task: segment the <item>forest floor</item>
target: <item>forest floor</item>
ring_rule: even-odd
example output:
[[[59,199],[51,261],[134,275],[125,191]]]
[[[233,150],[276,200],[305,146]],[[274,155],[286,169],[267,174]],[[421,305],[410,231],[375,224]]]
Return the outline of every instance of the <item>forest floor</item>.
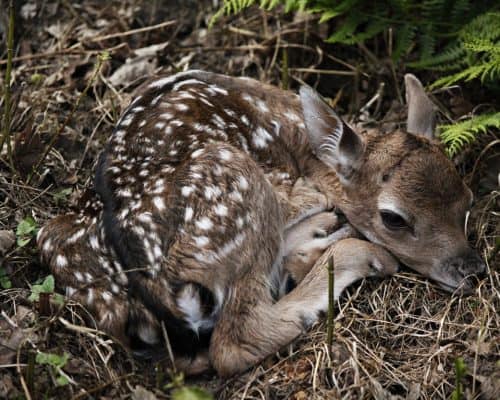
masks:
[[[333,348],[326,346],[325,323],[320,323],[281,352],[244,374],[225,381],[211,375],[185,380],[171,372],[169,359],[153,365],[136,359],[106,335],[92,328],[84,308],[59,296],[37,294],[53,290],[47,266],[40,264],[33,235],[46,221],[77,206],[79,196],[92,182],[94,162],[134,91],[148,76],[194,68],[253,78],[295,90],[302,81],[314,86],[348,119],[371,127],[376,122],[388,129],[404,124],[403,74],[409,71],[391,61],[382,42],[369,46],[335,47],[324,42],[328,28],[309,15],[285,16],[279,12],[266,13],[256,8],[235,17],[221,19],[210,31],[206,27],[215,10],[210,1],[83,0],[79,2],[64,1],[18,1],[13,77],[12,160],[4,149],[0,159],[0,398],[106,398],[159,399],[171,397],[171,389],[185,384],[205,388],[217,399],[448,399],[456,385],[456,361],[460,356],[466,365],[462,381],[467,398],[497,399],[500,393],[500,266],[498,253],[500,225],[498,178],[492,155],[498,156],[498,135],[486,133],[455,160],[458,169],[476,196],[469,223],[470,240],[487,262],[488,273],[471,296],[461,297],[443,292],[435,284],[408,269],[385,281],[363,281],[350,288],[337,303]],[[442,112],[440,118],[458,119],[483,101],[455,88],[434,93]],[[7,32],[7,18],[4,6],[0,13],[0,31]],[[4,40],[0,69],[3,88],[6,56]],[[420,74],[426,84],[434,78],[430,73]],[[369,103],[378,92],[378,100]]]

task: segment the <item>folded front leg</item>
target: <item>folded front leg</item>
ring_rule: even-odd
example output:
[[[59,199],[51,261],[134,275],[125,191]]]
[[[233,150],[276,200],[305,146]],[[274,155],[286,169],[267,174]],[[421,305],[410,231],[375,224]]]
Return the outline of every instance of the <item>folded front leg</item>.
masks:
[[[274,304],[269,292],[268,283],[263,276],[245,276],[235,283],[227,300],[220,318],[215,326],[210,344],[209,353],[210,361],[220,376],[228,376],[242,372],[274,352],[278,351],[302,333],[317,320],[321,312],[326,312],[328,305],[328,281],[326,263],[327,257],[333,254],[335,259],[335,298],[338,298],[344,289],[356,280],[370,276],[386,276],[396,272],[398,263],[389,253],[377,245],[357,239],[344,239],[335,244],[320,259],[297,287]]]
[[[296,283],[300,282],[311,269],[314,264],[326,249],[338,241],[351,237],[356,237],[359,235],[355,229],[350,224],[346,223],[345,218],[332,211],[328,212],[322,212],[306,218],[289,228],[285,232],[284,239],[285,243],[284,272],[289,273],[292,280]]]

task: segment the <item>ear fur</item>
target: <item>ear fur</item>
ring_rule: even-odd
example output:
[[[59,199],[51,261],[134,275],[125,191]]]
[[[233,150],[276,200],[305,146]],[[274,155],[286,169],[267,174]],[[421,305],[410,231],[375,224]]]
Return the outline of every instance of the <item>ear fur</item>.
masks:
[[[360,135],[353,131],[313,89],[307,86],[300,87],[300,96],[306,129],[308,134],[309,142],[314,153],[319,159],[334,169],[343,184],[347,184],[355,171],[360,167],[362,161],[365,148],[364,143]]]
[[[413,74],[406,74],[404,78],[405,82],[406,95],[406,99],[408,107],[407,126],[407,131],[411,133],[421,135],[431,139],[433,138],[435,126],[435,120],[436,108],[434,104],[426,94],[422,84]]]

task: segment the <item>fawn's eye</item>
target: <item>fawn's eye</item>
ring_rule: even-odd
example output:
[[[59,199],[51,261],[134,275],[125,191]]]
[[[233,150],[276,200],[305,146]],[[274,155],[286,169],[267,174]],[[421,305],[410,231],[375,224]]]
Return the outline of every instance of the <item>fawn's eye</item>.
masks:
[[[409,228],[407,221],[400,215],[392,211],[386,210],[380,210],[380,214],[382,221],[387,228],[391,230],[399,230]]]

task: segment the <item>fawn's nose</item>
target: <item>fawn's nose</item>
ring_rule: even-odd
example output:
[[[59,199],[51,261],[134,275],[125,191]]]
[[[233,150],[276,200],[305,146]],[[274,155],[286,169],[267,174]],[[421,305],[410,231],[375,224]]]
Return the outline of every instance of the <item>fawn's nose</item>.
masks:
[[[476,251],[469,248],[465,253],[455,256],[449,259],[447,263],[451,268],[457,271],[464,277],[471,275],[480,275],[484,273],[486,268],[485,263]]]
[[[484,275],[486,269],[486,265],[477,252],[471,249],[468,249],[465,254],[449,259],[448,264],[450,268],[458,272],[462,279],[461,290],[464,294],[472,292]]]

